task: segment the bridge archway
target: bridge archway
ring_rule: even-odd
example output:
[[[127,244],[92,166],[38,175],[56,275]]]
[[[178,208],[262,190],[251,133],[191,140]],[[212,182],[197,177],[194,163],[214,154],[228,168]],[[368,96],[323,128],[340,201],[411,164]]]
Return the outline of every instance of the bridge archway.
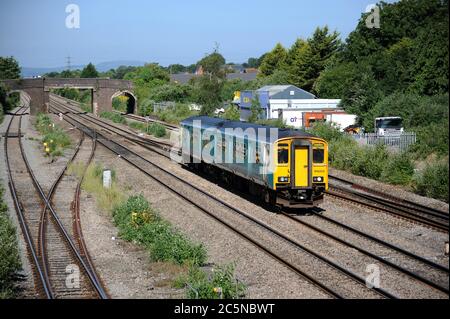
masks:
[[[118,97],[123,96],[127,98],[126,102],[126,106],[125,113],[128,114],[136,114],[137,112],[137,98],[131,91],[127,90],[122,90],[115,92],[111,97],[111,104],[115,98],[120,98]]]
[[[103,111],[112,111],[112,100],[111,96],[116,96],[124,94],[128,97],[129,103],[127,107],[127,111],[132,112],[136,112],[137,108],[137,98],[132,92],[134,87],[132,82],[127,80],[121,80],[105,78],[69,78],[65,79],[51,78],[38,78],[36,79],[20,79],[0,80],[6,87],[8,91],[20,90],[26,92],[30,98],[30,114],[35,115],[39,112],[47,112],[50,106],[50,101],[49,96],[52,89],[64,88],[85,89],[91,90],[92,111],[96,115]]]
[[[19,94],[18,99],[19,105],[22,105],[27,107],[30,106],[31,100],[31,95],[24,90],[15,89],[17,90],[11,90],[7,91],[7,95],[8,97],[14,94]]]

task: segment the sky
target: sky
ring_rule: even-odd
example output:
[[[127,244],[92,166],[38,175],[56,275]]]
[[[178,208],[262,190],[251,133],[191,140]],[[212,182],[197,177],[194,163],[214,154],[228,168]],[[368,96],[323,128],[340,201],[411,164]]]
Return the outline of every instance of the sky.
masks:
[[[250,57],[258,57],[273,48],[278,41],[288,48],[298,37],[305,38],[309,37],[317,26],[327,25],[332,30],[338,31],[344,40],[354,28],[361,15],[374,0],[208,0],[69,0],[0,0],[0,56],[14,56],[22,67],[57,67],[65,65],[67,56],[71,56],[73,65],[121,60],[128,60],[159,63],[164,66],[176,63],[187,65],[194,63],[213,50],[217,43],[220,52],[228,62],[243,63]],[[66,28],[66,18],[71,14],[65,12],[68,4],[76,4],[80,12],[79,28]]]

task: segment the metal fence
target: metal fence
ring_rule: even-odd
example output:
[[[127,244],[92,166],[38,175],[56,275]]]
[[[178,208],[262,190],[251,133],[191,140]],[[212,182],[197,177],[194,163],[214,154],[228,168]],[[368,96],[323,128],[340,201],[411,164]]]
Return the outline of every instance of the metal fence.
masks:
[[[162,110],[163,111],[169,108],[171,108],[175,107],[175,102],[167,101],[163,102],[157,102],[153,103],[153,107],[155,112]]]
[[[412,132],[404,132],[397,135],[390,135],[380,136],[375,133],[352,134],[352,137],[357,140],[360,144],[373,145],[380,144],[396,149],[403,151],[407,149],[412,144],[416,143],[416,133]]]

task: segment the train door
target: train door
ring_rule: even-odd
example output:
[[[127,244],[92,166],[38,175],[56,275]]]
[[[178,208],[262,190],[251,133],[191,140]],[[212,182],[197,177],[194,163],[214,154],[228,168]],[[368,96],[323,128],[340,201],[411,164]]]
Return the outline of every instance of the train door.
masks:
[[[293,165],[295,165],[295,186],[300,188],[309,186],[309,147],[297,146],[295,149],[295,157]]]

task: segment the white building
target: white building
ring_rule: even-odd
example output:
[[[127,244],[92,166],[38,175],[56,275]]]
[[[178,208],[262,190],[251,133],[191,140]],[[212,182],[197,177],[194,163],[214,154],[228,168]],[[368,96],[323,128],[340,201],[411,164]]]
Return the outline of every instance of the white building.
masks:
[[[251,114],[250,108],[256,93],[258,99],[263,110],[263,117],[267,119],[275,119],[282,118],[286,124],[297,128],[308,127],[313,121],[321,121],[334,122],[343,128],[355,123],[356,116],[347,114],[339,107],[340,99],[317,99],[315,95],[293,85],[267,85],[255,91],[243,91],[235,96],[235,103],[239,105],[241,112],[241,119],[246,120]]]

